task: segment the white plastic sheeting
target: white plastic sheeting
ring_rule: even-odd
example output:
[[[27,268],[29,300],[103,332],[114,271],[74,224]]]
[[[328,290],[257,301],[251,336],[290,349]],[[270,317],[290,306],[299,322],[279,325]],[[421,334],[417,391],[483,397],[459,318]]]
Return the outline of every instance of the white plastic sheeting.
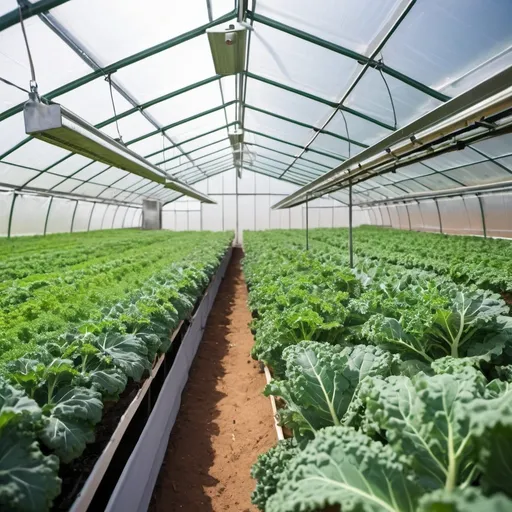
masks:
[[[245,100],[243,117],[247,148],[253,154],[252,171],[303,185],[432,108],[512,64],[512,3],[502,0],[417,0],[411,8],[406,0],[321,0],[273,0],[249,1],[246,19],[252,26],[244,99],[237,90],[235,77],[216,78],[205,31],[205,25],[234,20],[236,3],[231,0],[192,0],[186,2],[71,0],[38,16],[25,20],[41,93],[61,103],[114,137],[119,133],[132,149],[191,184],[232,168],[226,126],[239,121],[235,101]],[[0,183],[7,186],[32,188],[140,204],[145,197],[167,201],[178,195],[148,181],[25,137],[20,107],[27,94],[0,82]],[[354,187],[355,202],[391,198],[409,193],[512,179],[511,135],[426,162],[398,170]],[[26,88],[29,83],[28,63],[19,25],[6,26],[1,16],[18,7],[15,0],[0,1],[0,76]],[[345,92],[389,29],[394,31],[350,94]],[[116,126],[108,81],[81,57],[86,54],[94,61],[123,93],[112,91],[119,120]],[[63,32],[69,35],[80,50],[76,53],[65,43]],[[405,9],[408,13],[397,23]]]
[[[272,210],[271,206],[283,197],[295,190],[297,186],[249,171],[244,171],[241,179],[237,180],[235,171],[231,170],[198,183],[195,188],[206,193],[217,201],[216,205],[202,204],[194,200],[183,198],[167,204],[162,211],[162,224],[164,229],[175,230],[209,230],[213,231],[234,230],[238,227],[238,242],[243,241],[243,230],[292,229],[306,229],[306,205],[284,210]],[[310,202],[308,206],[309,228],[323,227],[327,228],[348,226],[348,207],[333,199],[319,199]],[[370,223],[367,212],[354,207],[354,226]],[[238,211],[237,208],[237,188],[238,190]]]
[[[0,237],[24,235],[40,235],[54,233],[87,231],[95,229],[104,229],[140,227],[140,208],[131,206],[109,205],[85,201],[23,193],[0,192]]]
[[[512,192],[504,192],[502,193],[458,196],[453,198],[446,198],[377,206],[363,210],[366,214],[366,220],[369,224],[421,231],[441,232],[448,234],[473,235],[495,237],[512,238],[512,216],[510,212],[512,208]]]

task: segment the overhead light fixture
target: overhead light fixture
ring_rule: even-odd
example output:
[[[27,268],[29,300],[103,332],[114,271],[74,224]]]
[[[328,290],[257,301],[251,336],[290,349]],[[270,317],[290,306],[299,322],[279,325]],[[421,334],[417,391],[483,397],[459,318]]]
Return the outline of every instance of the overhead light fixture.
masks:
[[[240,128],[235,128],[235,129],[228,132],[229,139],[231,144],[234,148],[238,148],[241,143],[243,143],[244,139],[244,131]]]
[[[206,30],[214,63],[216,73],[224,76],[237,74],[244,71],[245,67],[245,61],[247,34],[247,28],[238,22],[234,22],[227,26],[219,26]]]
[[[31,99],[25,103],[24,108],[25,132],[33,137],[89,158],[126,171],[156,182],[183,194],[207,203],[216,203],[212,199],[184,183],[167,176],[162,170],[121,143],[113,139],[61,105],[56,103],[47,105],[31,96]]]

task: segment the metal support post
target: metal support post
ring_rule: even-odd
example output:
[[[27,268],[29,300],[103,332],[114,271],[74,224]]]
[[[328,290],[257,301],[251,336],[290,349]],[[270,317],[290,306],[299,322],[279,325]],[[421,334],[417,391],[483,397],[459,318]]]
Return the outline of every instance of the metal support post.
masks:
[[[353,226],[352,209],[352,183],[349,179],[349,262],[350,268],[353,268],[353,235],[352,230]]]
[[[406,202],[404,202],[405,208],[407,213],[409,229],[410,231],[412,230],[412,226],[410,216],[408,207]]]
[[[235,244],[238,245],[239,243],[239,210],[238,212],[239,206],[238,185],[238,172],[235,171],[235,179],[236,209],[236,213],[235,217],[236,223],[235,240]]]
[[[306,196],[306,249],[308,252],[309,248],[309,208],[308,204],[309,204],[307,197],[307,193]]]
[[[203,229],[203,204],[204,203],[200,202],[200,231],[204,230]]]
[[[8,238],[11,238],[12,226],[12,222],[15,204],[18,194],[14,193],[13,196],[9,215],[8,228]]]
[[[485,215],[481,198],[481,196],[477,194],[476,196],[478,200],[481,214],[482,225],[483,233],[484,238],[487,238],[487,232],[485,219]]]
[[[434,199],[434,203],[435,202],[438,214],[439,222],[440,233],[443,233],[442,222],[440,211],[438,203],[436,199]]]
[[[48,208],[45,220],[43,236],[46,236],[47,229],[49,217],[53,201],[53,195],[50,199]]]
[[[93,207],[92,207],[88,223],[87,231],[89,232],[90,230],[91,223],[93,214],[97,203],[93,203]]]
[[[71,224],[70,229],[70,233],[73,233],[74,224],[76,213],[78,206],[79,202],[77,201],[76,201],[72,216]]]
[[[115,211],[112,222],[111,227],[111,229],[114,229],[114,225],[117,214],[120,207],[120,205],[118,205]]]
[[[127,207],[126,211],[123,217],[122,226],[123,229],[125,226],[125,222],[128,214],[130,210],[130,209],[131,208]]]

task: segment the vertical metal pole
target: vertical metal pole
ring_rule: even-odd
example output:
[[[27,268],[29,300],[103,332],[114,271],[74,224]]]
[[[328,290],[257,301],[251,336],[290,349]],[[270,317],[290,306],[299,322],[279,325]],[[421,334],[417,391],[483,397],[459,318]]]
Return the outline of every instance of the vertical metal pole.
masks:
[[[239,172],[235,171],[235,186],[236,208],[236,217],[235,215],[236,222],[235,243],[237,246],[239,242],[239,211],[238,213],[239,206],[238,185],[238,173]]]
[[[50,212],[54,197],[52,196],[50,199],[48,208],[45,220],[43,236],[46,236],[47,229],[49,217]]]
[[[425,230],[424,218],[423,217],[421,206],[420,202],[417,199],[416,203],[417,201],[418,210],[420,215],[422,226],[422,230]]]
[[[111,229],[115,228],[114,227],[115,219],[117,215],[118,211],[120,207],[120,205],[118,205],[116,209],[114,214],[113,219],[111,226]]]
[[[393,227],[392,220],[391,221],[391,216],[389,206],[386,202],[385,207],[386,205],[386,209],[388,213],[389,223],[389,227]]]
[[[203,204],[204,203],[200,202],[200,231],[204,230],[203,229]]]
[[[75,218],[77,209],[78,207],[79,202],[77,200],[73,211],[71,223],[70,229],[70,233],[73,233],[74,223]]]
[[[125,226],[125,222],[129,211],[130,211],[130,207],[127,207],[125,214],[123,218],[122,224],[122,228],[126,227]]]
[[[406,210],[408,218],[409,229],[411,232],[412,228],[411,221],[409,212],[408,207],[405,201],[404,203]]]
[[[352,184],[350,179],[349,181],[349,262],[350,268],[353,268],[353,238],[352,227],[353,222],[352,213]]]
[[[436,199],[434,199],[434,203],[435,202],[438,214],[439,222],[440,233],[443,233],[442,222],[440,211],[438,203]]]
[[[308,252],[309,248],[309,209],[307,195],[306,193],[306,249]]]
[[[483,234],[484,238],[487,238],[487,232],[485,219],[485,215],[481,198],[481,196],[477,194],[476,196],[478,200],[481,213],[482,224]]]
[[[13,215],[14,211],[15,203],[18,196],[19,195],[15,193],[14,192],[12,201],[9,215],[8,228],[8,238],[11,238],[12,224]]]
[[[90,230],[91,223],[94,210],[97,203],[93,203],[93,206],[91,210],[90,217],[88,223],[87,231],[89,232]]]
[[[106,215],[107,211],[108,213],[109,205],[107,205],[104,213],[102,219],[100,227],[100,230],[103,229],[104,220],[105,220]]]

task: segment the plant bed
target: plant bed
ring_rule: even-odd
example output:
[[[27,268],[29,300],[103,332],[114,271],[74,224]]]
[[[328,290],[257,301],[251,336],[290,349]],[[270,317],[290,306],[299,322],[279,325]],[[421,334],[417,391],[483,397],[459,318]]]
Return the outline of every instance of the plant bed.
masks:
[[[10,492],[0,494],[0,509],[10,511],[69,510],[77,493],[92,472],[97,478],[98,496],[105,490],[108,496],[138,439],[143,426],[157,399],[157,389],[165,381],[164,371],[169,368],[179,349],[179,342],[189,322],[179,322],[189,316],[219,267],[230,243],[229,233],[204,235],[200,242],[203,246],[195,246],[196,235],[151,234],[135,232],[127,237],[133,247],[128,249],[118,233],[112,236],[120,241],[118,251],[62,270],[52,271],[52,250],[47,257],[49,271],[31,275],[29,267],[18,281],[4,280],[1,284],[5,289],[0,310],[3,328],[0,337],[1,386],[4,399],[0,407],[0,439],[3,443],[4,457],[0,459],[0,471],[4,475],[2,483]],[[108,469],[101,478],[95,469],[100,459]],[[105,461],[105,451],[115,454],[108,465]],[[126,449],[116,449],[121,438]],[[103,241],[92,237],[96,246]],[[171,342],[169,332],[177,334]],[[93,509],[105,509],[92,503]],[[15,250],[8,257],[17,258]],[[120,423],[124,425],[122,435],[119,429]]]
[[[124,454],[122,466],[114,461],[117,472],[117,478],[108,489],[99,489],[99,494],[91,503],[89,510],[101,510],[129,512],[147,509],[165,451],[170,433],[179,408],[181,393],[188,377],[188,372],[201,338],[207,318],[231,255],[231,247],[224,257],[188,324],[182,331],[183,336],[179,343],[173,343],[174,350],[167,354],[160,368],[159,387],[157,391],[150,388],[150,392],[146,395],[147,407],[139,406],[139,411],[144,411],[144,420],[139,425],[136,440]],[[75,506],[70,510],[88,510]],[[170,365],[168,359],[170,354],[172,358]]]

